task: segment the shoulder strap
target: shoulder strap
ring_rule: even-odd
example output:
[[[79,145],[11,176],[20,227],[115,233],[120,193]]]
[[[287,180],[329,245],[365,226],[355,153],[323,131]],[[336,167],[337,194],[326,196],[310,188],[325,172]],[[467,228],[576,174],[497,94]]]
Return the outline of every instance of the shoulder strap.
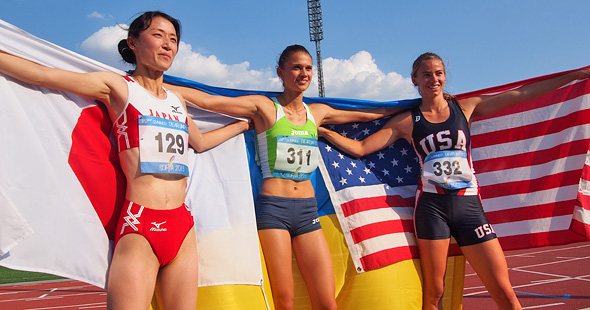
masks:
[[[273,102],[275,106],[276,111],[276,118],[275,122],[276,122],[281,118],[285,116],[284,110],[283,110],[282,106],[278,103],[278,99],[276,97],[272,97],[271,99]]]
[[[306,109],[307,115],[307,119],[314,123],[315,125],[316,123],[312,113],[311,112],[309,106],[307,104],[303,103]]]

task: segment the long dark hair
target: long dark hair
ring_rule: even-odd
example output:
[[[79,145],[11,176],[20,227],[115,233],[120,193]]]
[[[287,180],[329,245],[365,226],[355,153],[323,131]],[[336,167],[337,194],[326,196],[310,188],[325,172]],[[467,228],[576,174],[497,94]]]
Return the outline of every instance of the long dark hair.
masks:
[[[174,27],[176,32],[177,40],[180,41],[181,27],[179,20],[172,17],[165,13],[158,11],[147,11],[135,19],[131,24],[128,29],[128,37],[138,38],[141,33],[150,27],[153,18],[158,17],[162,17],[166,19],[171,22]],[[126,39],[124,39],[119,42],[118,46],[118,50],[124,61],[128,63],[136,65],[136,58],[134,53],[129,47]]]

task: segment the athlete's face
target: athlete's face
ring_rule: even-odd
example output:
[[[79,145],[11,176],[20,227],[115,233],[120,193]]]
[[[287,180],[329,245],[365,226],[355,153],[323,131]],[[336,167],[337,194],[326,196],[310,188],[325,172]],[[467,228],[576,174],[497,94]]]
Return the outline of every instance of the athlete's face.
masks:
[[[141,64],[158,71],[165,71],[171,66],[178,49],[178,45],[176,31],[172,23],[163,17],[157,16],[152,19],[150,27],[140,33],[139,38],[130,37],[128,40],[129,45],[135,52],[138,65]]]
[[[300,51],[292,53],[284,63],[282,67],[277,68],[277,74],[283,82],[285,90],[301,92],[305,91],[309,86],[311,82],[313,70],[313,65],[311,56],[304,52]]]
[[[428,97],[432,98],[443,94],[444,85],[446,81],[446,75],[444,65],[439,59],[428,59],[423,62],[412,78],[413,83],[417,86],[422,97]]]

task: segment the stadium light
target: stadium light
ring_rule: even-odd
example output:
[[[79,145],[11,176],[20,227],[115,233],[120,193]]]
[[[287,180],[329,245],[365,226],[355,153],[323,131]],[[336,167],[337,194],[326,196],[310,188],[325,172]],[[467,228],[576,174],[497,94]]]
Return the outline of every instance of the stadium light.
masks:
[[[321,53],[320,42],[323,38],[322,19],[322,14],[320,0],[307,0],[308,8],[309,31],[310,35],[310,41],[315,42],[316,49],[317,67],[318,89],[320,97],[325,97],[323,76],[322,59]]]

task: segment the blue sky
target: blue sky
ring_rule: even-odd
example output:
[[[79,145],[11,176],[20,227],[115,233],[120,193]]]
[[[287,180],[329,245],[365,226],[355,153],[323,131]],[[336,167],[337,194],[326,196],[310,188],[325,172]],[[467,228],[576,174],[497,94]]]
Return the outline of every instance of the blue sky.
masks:
[[[447,91],[455,94],[503,84],[528,78],[590,65],[590,39],[588,35],[590,0],[543,0],[445,1],[323,0],[322,5],[324,38],[321,42],[326,96],[378,100],[389,100],[417,97],[417,92],[408,80],[412,62],[421,52],[432,51],[446,59],[448,74]],[[211,1],[190,0],[94,1],[72,0],[1,0],[0,5],[0,18],[40,38],[121,69],[129,69],[120,62],[114,44],[125,34],[116,24],[129,24],[137,14],[147,10],[161,10],[180,20],[183,28],[181,48],[174,65],[167,73],[216,86],[247,89],[280,90],[280,83],[276,77],[275,68],[277,57],[285,46],[296,43],[306,46],[315,57],[315,44],[309,41],[307,4],[305,0]],[[305,95],[317,96],[317,85],[312,85]]]

